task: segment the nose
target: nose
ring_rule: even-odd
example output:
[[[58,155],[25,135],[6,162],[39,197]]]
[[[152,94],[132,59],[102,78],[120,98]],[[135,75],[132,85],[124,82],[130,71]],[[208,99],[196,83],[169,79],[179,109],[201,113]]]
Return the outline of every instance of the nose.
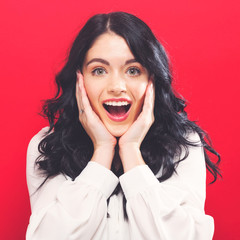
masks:
[[[126,83],[124,79],[118,76],[114,76],[109,80],[108,89],[108,93],[110,93],[116,95],[120,95],[122,93],[126,93]]]

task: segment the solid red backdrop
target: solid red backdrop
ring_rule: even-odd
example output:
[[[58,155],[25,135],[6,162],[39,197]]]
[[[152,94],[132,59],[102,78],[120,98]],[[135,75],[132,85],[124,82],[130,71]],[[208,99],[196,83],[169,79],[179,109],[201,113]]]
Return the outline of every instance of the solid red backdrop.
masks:
[[[173,64],[175,87],[189,102],[187,109],[191,120],[197,120],[200,126],[209,133],[213,141],[213,145],[223,158],[221,166],[223,179],[214,184],[207,187],[206,212],[215,218],[215,233],[214,240],[235,240],[240,239],[239,231],[236,227],[239,223],[239,188],[238,173],[240,165],[237,154],[239,133],[239,102],[238,98],[239,90],[240,22],[238,1],[207,0],[197,1],[183,0],[185,1],[171,0],[167,1],[149,0],[144,2],[122,0],[121,2],[108,0],[96,1],[56,1],[6,0],[0,2],[0,28],[1,32],[0,43],[1,69],[0,73],[1,85],[1,159],[0,163],[1,205],[0,239],[9,240],[24,239],[30,213],[30,208],[25,176],[25,159],[27,146],[32,136],[48,123],[37,114],[41,108],[41,100],[52,97],[54,93],[54,76],[63,64],[68,49],[78,31],[88,18],[96,13],[121,10],[135,14],[146,22],[152,29],[168,51]]]

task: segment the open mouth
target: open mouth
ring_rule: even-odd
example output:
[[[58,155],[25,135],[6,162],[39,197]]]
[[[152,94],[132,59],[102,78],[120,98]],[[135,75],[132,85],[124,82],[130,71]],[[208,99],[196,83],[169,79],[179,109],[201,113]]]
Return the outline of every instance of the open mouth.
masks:
[[[103,103],[103,106],[107,113],[108,117],[112,120],[117,121],[121,121],[125,120],[128,116],[130,107],[131,107],[131,103],[130,103],[127,101],[107,101]]]

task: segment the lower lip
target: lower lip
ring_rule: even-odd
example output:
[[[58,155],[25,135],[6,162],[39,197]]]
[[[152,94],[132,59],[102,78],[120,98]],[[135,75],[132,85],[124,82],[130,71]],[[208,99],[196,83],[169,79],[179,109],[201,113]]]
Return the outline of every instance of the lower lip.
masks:
[[[114,116],[112,115],[104,108],[107,114],[107,115],[112,121],[119,122],[126,120],[129,115],[131,107],[130,107],[128,111],[123,115],[119,116]]]

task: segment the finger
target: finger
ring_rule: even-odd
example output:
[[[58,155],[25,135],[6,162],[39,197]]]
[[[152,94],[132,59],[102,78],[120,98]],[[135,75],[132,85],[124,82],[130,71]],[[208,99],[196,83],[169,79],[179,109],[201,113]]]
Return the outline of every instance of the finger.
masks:
[[[146,92],[144,101],[143,108],[142,112],[146,112],[145,113],[149,111],[153,112],[154,104],[154,88],[152,80],[151,82],[150,80],[146,89]]]
[[[84,107],[82,103],[82,95],[80,90],[79,81],[81,77],[82,73],[81,75],[80,71],[77,71],[77,75],[76,88],[76,97],[79,111],[82,110],[84,110]]]
[[[78,86],[80,94],[80,107],[82,107],[82,108],[86,114],[90,114],[90,116],[93,112],[92,108],[89,101],[85,88],[83,79],[83,75],[79,72],[77,72],[78,78],[79,81],[77,82],[79,83]]]

